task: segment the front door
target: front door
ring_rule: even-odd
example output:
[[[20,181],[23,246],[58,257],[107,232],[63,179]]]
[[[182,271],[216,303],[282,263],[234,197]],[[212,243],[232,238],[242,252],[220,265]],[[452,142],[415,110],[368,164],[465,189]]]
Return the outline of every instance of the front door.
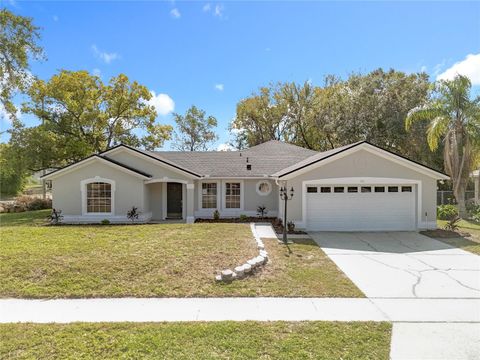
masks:
[[[181,219],[183,210],[182,201],[182,183],[167,183],[167,219]]]

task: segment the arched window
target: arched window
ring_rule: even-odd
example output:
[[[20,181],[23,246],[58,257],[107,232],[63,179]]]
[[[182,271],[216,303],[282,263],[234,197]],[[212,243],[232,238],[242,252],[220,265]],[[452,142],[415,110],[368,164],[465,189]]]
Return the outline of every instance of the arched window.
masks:
[[[111,213],[111,184],[102,182],[93,182],[88,184],[87,185],[87,213]]]
[[[114,211],[114,203],[115,181],[98,177],[81,181],[81,188],[83,200],[83,214],[88,215],[86,214],[97,215],[104,214],[113,215]]]

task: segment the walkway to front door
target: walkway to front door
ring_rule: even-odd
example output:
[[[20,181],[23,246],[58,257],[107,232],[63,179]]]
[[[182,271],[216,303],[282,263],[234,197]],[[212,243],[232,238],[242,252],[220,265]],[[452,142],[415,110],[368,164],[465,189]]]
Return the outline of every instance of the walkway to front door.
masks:
[[[169,182],[167,185],[167,219],[182,219],[183,211],[182,201],[183,185],[180,183],[173,183]]]

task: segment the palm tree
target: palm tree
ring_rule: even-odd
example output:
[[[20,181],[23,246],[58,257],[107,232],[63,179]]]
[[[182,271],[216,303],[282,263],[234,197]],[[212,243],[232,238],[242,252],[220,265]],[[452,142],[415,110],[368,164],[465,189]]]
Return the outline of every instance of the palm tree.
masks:
[[[407,116],[405,124],[407,131],[415,121],[429,121],[427,132],[427,141],[432,152],[437,149],[440,141],[444,141],[444,165],[446,173],[450,176],[453,184],[453,192],[458,204],[459,214],[462,218],[466,215],[465,198],[465,192],[470,173],[473,169],[474,159],[480,150],[480,97],[471,100],[470,96],[471,84],[470,80],[465,76],[457,75],[452,81],[441,80],[436,83],[429,101],[422,106],[412,109]]]

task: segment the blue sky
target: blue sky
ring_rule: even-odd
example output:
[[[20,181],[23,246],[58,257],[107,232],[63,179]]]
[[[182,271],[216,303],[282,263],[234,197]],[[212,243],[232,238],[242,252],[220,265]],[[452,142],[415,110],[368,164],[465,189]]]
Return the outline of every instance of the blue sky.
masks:
[[[42,41],[48,60],[32,64],[32,73],[46,80],[60,69],[78,70],[83,69],[100,74],[104,81],[119,73],[124,73],[132,80],[137,80],[156,93],[155,103],[162,114],[157,118],[160,123],[172,123],[171,111],[183,113],[192,103],[219,119],[219,145],[229,140],[227,128],[234,115],[237,101],[248,96],[260,86],[279,81],[309,81],[321,85],[326,74],[335,74],[344,78],[352,71],[367,72],[379,67],[396,69],[408,72],[426,71],[433,79],[459,71],[473,74],[475,84],[480,85],[480,40],[480,3],[476,2],[239,2],[178,1],[156,2],[38,2],[3,1],[2,5],[21,15],[33,17],[36,24],[42,28]],[[35,124],[35,118],[23,115],[22,119],[29,125]],[[8,127],[7,120],[2,120],[2,128]]]

